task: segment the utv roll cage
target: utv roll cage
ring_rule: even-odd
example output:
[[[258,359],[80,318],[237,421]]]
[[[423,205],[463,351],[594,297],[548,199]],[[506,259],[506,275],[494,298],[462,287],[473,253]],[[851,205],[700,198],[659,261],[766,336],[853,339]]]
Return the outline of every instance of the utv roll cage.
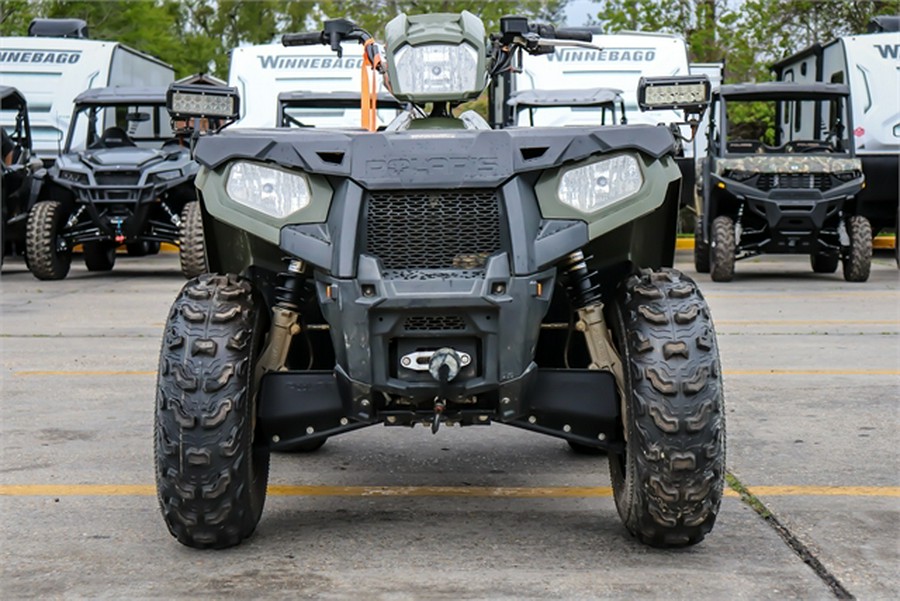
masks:
[[[601,108],[601,124],[607,124],[607,111],[611,116],[609,124],[627,124],[624,101],[621,90],[610,88],[590,88],[588,89],[533,90],[520,90],[512,93],[507,103],[516,117],[516,123],[520,112],[528,110],[529,116],[529,125],[534,127],[534,109],[544,107],[570,107]]]

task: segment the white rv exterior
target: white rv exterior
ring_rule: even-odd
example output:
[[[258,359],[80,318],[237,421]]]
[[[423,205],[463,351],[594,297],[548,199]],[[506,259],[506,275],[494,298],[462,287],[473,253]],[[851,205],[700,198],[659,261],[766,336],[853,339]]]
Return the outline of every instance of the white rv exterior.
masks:
[[[705,75],[709,78],[711,89],[717,88],[723,83],[724,63],[718,62],[711,62],[709,63],[691,63],[689,67],[691,75]],[[709,124],[709,117],[710,115],[709,110],[705,111],[696,131],[693,144],[694,154],[699,166],[699,161],[707,155],[708,145],[708,136],[706,135]]]
[[[572,47],[557,47],[553,53],[535,56],[523,55],[521,73],[516,74],[512,83],[512,90],[535,89],[561,89],[606,87],[621,90],[625,103],[626,117],[629,123],[670,123],[682,121],[684,116],[678,111],[661,111],[641,112],[637,104],[637,88],[641,76],[685,76],[690,74],[686,44],[681,36],[658,33],[628,32],[613,34],[594,34],[592,43],[603,50],[595,50]],[[543,126],[600,123],[600,110],[581,107],[563,108],[552,108],[534,110],[535,125]],[[693,149],[687,144],[685,150],[687,156],[691,156]],[[528,115],[521,115],[522,125],[527,125]]]
[[[869,218],[875,231],[896,223],[900,193],[900,32],[893,31],[840,37],[824,45],[815,45],[781,61],[773,66],[778,79],[783,81],[843,83],[850,87],[853,123],[853,135],[857,153],[862,160],[867,187],[858,197],[859,212]],[[828,114],[814,115],[810,110],[790,117],[790,125],[798,138],[814,127],[815,119],[827,124],[830,118]]]
[[[85,89],[118,86],[166,86],[174,80],[174,69],[164,62],[115,42],[79,39],[41,37],[5,37],[0,40],[0,84],[17,87],[27,98],[36,154],[43,159],[52,160],[58,155],[71,120],[74,98]]]
[[[296,91],[319,92],[360,92],[362,83],[363,46],[356,43],[343,44],[342,58],[325,45],[286,47],[278,43],[234,48],[232,52],[228,84],[237,88],[241,99],[239,120],[231,127],[266,128],[277,127],[278,93]],[[303,123],[317,127],[358,128],[361,124],[361,113],[359,109],[324,108],[320,109],[304,109]],[[380,111],[378,113],[378,126],[384,126],[396,115],[396,111]],[[378,92],[382,91],[381,78],[377,75]]]

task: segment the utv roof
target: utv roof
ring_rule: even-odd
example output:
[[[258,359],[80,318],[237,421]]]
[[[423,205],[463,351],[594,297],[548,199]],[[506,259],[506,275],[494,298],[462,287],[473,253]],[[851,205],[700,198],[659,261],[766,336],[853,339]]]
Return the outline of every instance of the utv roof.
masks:
[[[508,106],[533,107],[570,106],[599,106],[621,101],[622,90],[608,88],[588,88],[590,89],[536,90],[522,90],[513,93],[507,102]]]
[[[2,110],[16,110],[20,107],[26,105],[26,100],[24,96],[17,88],[9,86],[0,86],[0,102]]]
[[[850,92],[849,87],[844,84],[816,83],[771,82],[751,84],[735,84],[723,85],[713,91],[713,95],[738,100],[785,99],[799,99],[824,98],[838,96],[849,96]]]
[[[349,91],[329,92],[303,91],[281,92],[278,96],[279,106],[288,105],[297,107],[302,106],[309,106],[333,108],[360,108],[361,93]],[[399,109],[405,108],[406,104],[399,101],[389,94],[383,92],[377,96],[378,108]]]
[[[90,89],[83,92],[75,98],[75,104],[115,105],[124,104],[166,104],[167,87],[108,87]]]

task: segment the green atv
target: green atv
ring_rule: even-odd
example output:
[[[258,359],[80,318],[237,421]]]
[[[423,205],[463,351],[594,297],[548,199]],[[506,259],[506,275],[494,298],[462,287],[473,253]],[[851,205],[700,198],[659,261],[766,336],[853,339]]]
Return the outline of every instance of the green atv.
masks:
[[[330,437],[375,424],[392,426],[511,425],[608,452],[615,503],[628,531],[654,547],[697,544],[712,529],[721,501],[725,469],[725,431],[721,371],[711,314],[695,283],[672,268],[680,182],[668,127],[632,126],[491,129],[475,112],[453,116],[452,107],[478,96],[492,77],[512,67],[522,52],[545,52],[554,45],[584,45],[590,33],[535,25],[520,17],[506,17],[487,43],[482,22],[471,13],[397,16],[387,25],[384,60],[368,34],[347,20],[328,21],[321,32],[285,35],[284,44],[328,44],[338,53],[344,40],[362,41],[367,64],[383,73],[396,100],[413,104],[382,132],[309,128],[225,131],[198,139],[195,149],[210,272],[187,283],[173,305],[165,329],[159,368],[155,428],[156,479],[161,510],[170,532],[186,546],[220,548],[236,545],[253,533],[265,503],[270,451],[313,450]],[[708,101],[709,83],[693,77],[641,82],[641,96],[647,106],[702,111]],[[170,88],[169,110],[173,117],[235,117],[237,93],[194,92]]]

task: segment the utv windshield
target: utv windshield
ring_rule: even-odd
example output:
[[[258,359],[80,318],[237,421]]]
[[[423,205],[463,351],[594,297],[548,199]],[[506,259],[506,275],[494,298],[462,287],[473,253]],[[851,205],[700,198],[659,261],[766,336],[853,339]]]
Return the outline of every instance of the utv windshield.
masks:
[[[77,107],[70,126],[65,152],[74,152],[91,149],[126,147],[135,147],[159,149],[163,143],[172,140],[174,135],[169,117],[164,104],[154,105],[120,104],[114,105],[82,105]]]
[[[846,97],[841,95],[823,96],[812,98],[801,98],[723,97],[716,99],[713,111],[721,120],[713,125],[715,140],[724,146],[720,154],[729,155],[797,153],[817,154],[852,154],[851,132]]]

